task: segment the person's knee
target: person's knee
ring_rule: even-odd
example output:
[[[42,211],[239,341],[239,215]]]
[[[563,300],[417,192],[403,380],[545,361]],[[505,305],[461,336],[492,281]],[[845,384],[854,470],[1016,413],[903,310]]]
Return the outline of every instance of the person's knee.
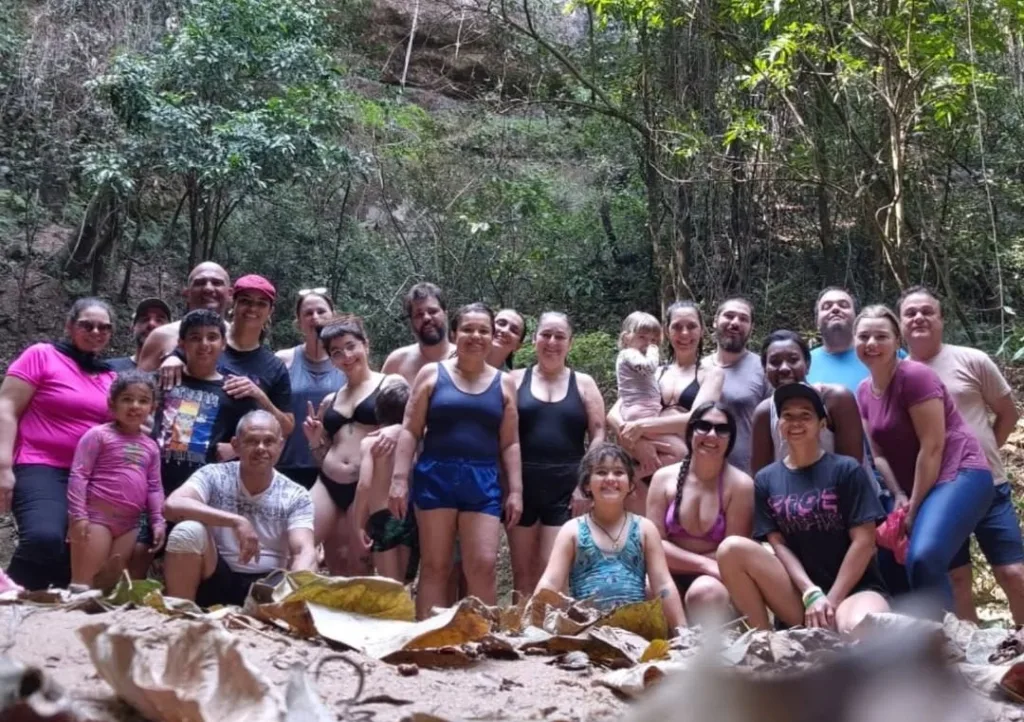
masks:
[[[471,578],[477,580],[485,581],[496,576],[496,556],[472,554],[463,556],[463,571],[467,578]]]
[[[948,573],[949,559],[943,554],[942,544],[924,544],[916,546],[912,545],[907,554],[906,563],[907,574],[912,584],[932,584],[939,583]]]
[[[56,525],[27,526],[19,529],[18,550],[18,556],[29,558],[34,562],[52,562],[61,560],[66,558],[67,552],[66,531]]]
[[[1024,563],[1017,562],[1012,564],[993,567],[993,573],[997,582],[1004,590],[1011,589],[1024,591]]]
[[[196,555],[201,557],[205,554],[209,540],[207,529],[198,521],[183,521],[175,526],[168,537],[166,545],[167,553],[175,554]]]
[[[701,576],[692,583],[685,596],[685,603],[687,607],[714,607],[723,606],[729,603],[729,596],[728,592],[722,583],[710,577]]]
[[[738,536],[728,536],[719,546],[716,552],[716,559],[720,568],[726,567],[733,568],[743,563],[762,550],[760,544],[749,538]]]

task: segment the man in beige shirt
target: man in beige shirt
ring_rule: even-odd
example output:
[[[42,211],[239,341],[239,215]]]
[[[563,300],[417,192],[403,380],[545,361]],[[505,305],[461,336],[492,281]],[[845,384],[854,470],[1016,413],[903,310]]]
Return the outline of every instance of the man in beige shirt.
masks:
[[[901,329],[912,359],[928,366],[937,373],[955,400],[961,414],[978,439],[987,457],[996,486],[996,491],[992,505],[975,530],[975,537],[1008,599],[1015,623],[1024,625],[1024,547],[1019,520],[1011,498],[1011,490],[999,451],[1019,420],[1011,388],[991,358],[983,352],[973,348],[943,343],[943,320],[940,301],[929,289],[919,286],[906,290],[899,302]],[[972,596],[972,571],[968,547],[966,543],[951,563],[950,575],[953,586],[955,612],[961,618],[978,622]]]

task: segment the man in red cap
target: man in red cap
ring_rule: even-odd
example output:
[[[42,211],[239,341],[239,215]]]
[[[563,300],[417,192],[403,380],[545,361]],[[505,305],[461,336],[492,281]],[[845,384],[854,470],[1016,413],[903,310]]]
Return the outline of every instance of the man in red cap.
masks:
[[[141,300],[134,310],[132,332],[135,342],[135,353],[129,356],[120,357],[109,359],[108,363],[112,369],[118,372],[134,370],[137,365],[139,355],[147,339],[154,330],[161,326],[169,323],[171,319],[171,309],[162,299],[153,297]]]
[[[186,285],[182,293],[186,300],[186,311],[204,308],[215,311],[223,317],[230,304],[232,293],[229,274],[223,267],[216,263],[208,261],[198,264],[189,274]],[[172,322],[159,327],[152,331],[137,355],[137,365],[140,370],[153,372],[157,370],[164,359],[171,355],[178,346],[179,332],[179,322]]]

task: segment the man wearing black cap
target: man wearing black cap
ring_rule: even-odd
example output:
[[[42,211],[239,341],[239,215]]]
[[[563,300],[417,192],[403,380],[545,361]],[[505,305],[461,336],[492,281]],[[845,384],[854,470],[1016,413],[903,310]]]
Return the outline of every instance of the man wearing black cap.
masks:
[[[755,628],[770,629],[767,607],[787,626],[827,627],[842,632],[852,631],[867,614],[889,611],[885,590],[875,557],[875,526],[886,516],[864,468],[852,458],[824,451],[819,444],[819,434],[826,421],[826,410],[818,391],[804,383],[789,383],[778,388],[772,397],[779,417],[779,431],[789,448],[784,458],[761,469],[755,477],[754,540],[729,536],[716,552],[721,576],[739,613]],[[769,542],[772,552],[757,542]]]
[[[138,356],[146,340],[154,329],[171,322],[171,308],[161,299],[153,297],[144,299],[137,305],[134,313],[132,331],[135,342],[135,352],[130,356],[119,357],[107,360],[110,367],[117,372],[122,372],[137,369]]]

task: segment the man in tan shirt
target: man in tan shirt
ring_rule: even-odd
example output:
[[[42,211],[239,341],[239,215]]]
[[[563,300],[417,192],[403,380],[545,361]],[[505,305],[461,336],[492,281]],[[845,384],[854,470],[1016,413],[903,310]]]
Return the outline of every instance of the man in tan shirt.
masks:
[[[929,289],[918,286],[906,290],[899,302],[901,329],[912,359],[928,366],[937,373],[955,400],[961,414],[978,439],[986,455],[996,486],[996,491],[992,505],[975,530],[975,536],[998,582],[1006,594],[1016,625],[1024,624],[1024,547],[1019,520],[1012,501],[1011,490],[999,451],[1014,428],[1019,416],[1015,406],[1011,388],[991,358],[983,352],[973,348],[942,343],[944,324],[939,299]],[[972,596],[972,571],[968,547],[966,543],[952,562],[950,575],[953,586],[955,612],[961,618],[978,622]]]

